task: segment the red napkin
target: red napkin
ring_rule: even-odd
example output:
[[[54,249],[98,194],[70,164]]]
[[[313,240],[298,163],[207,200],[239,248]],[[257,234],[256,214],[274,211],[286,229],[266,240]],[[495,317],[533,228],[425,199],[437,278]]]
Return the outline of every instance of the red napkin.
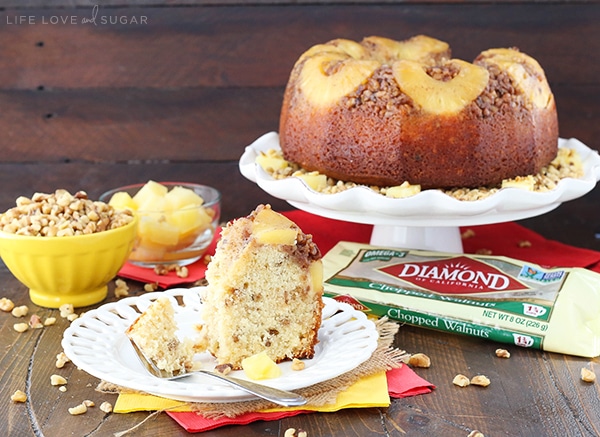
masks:
[[[171,271],[164,275],[157,275],[152,268],[139,267],[128,262],[119,271],[118,276],[139,281],[145,283],[156,283],[160,287],[164,289],[178,285],[193,283],[204,278],[207,266],[202,257],[201,259],[187,266],[188,274],[185,278],[178,277],[175,271]],[[215,249],[218,235],[220,235],[220,227],[215,233],[215,237],[205,253],[212,255]]]
[[[272,412],[264,413],[258,412],[248,413],[232,418],[208,419],[194,412],[167,412],[167,414],[177,422],[187,431],[193,433],[203,432],[227,425],[244,425],[258,420],[271,421],[293,416],[303,413],[308,413],[312,411],[298,410],[288,410],[290,411]],[[388,384],[389,396],[396,398],[400,398],[429,393],[436,387],[419,376],[407,365],[404,365],[399,368],[390,370],[386,373]]]
[[[480,250],[491,250],[491,255],[505,256],[547,267],[583,267],[600,272],[600,252],[587,249],[573,247],[553,240],[549,240],[534,232],[514,222],[496,224],[460,227],[461,232],[472,230],[472,236],[462,240],[464,252],[473,254]],[[350,223],[321,217],[297,210],[283,213],[292,220],[305,232],[313,234],[313,239],[323,254],[327,253],[338,241],[348,241],[366,243],[370,241],[373,225]],[[528,241],[531,245],[521,244]]]
[[[479,250],[490,250],[492,255],[500,255],[534,263],[547,267],[585,267],[600,273],[600,252],[571,246],[546,238],[514,222],[462,227],[461,232],[472,230],[472,236],[463,240],[463,249],[465,253],[475,253]],[[324,255],[339,241],[348,241],[369,243],[373,225],[344,222],[315,215],[299,210],[281,212],[296,223],[304,232],[312,234],[315,242]],[[163,288],[194,282],[204,278],[206,266],[202,259],[188,266],[189,276],[181,279],[173,271],[166,275],[156,275],[152,269],[138,267],[128,263],[119,271],[119,276],[147,283],[156,283]],[[217,237],[208,249],[207,254],[214,254]],[[220,229],[217,229],[216,236],[220,236]]]

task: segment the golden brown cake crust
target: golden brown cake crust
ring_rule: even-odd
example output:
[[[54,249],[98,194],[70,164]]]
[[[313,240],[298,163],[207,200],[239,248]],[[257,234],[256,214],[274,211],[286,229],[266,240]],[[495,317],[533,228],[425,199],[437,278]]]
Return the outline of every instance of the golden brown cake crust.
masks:
[[[317,104],[309,98],[302,70],[309,56],[303,55],[292,71],[285,93],[280,118],[280,144],[285,158],[310,171],[317,171],[333,178],[369,185],[388,186],[399,185],[406,181],[414,185],[419,184],[424,188],[478,187],[498,184],[504,179],[536,173],[557,155],[558,125],[555,103],[538,63],[515,49],[497,49],[491,53],[483,52],[472,64],[486,69],[489,80],[482,92],[462,109],[440,114],[431,113],[413,100],[400,86],[394,75],[395,63],[382,63],[354,90],[331,104]],[[507,71],[514,67],[506,67],[506,57],[516,57],[530,76],[536,79],[535,86],[547,88],[549,94],[542,105],[532,102],[525,87],[530,85],[516,83]],[[433,60],[441,67],[424,67],[429,75],[444,82],[451,79],[452,72],[447,61]],[[496,61],[499,52],[502,56],[501,61]]]

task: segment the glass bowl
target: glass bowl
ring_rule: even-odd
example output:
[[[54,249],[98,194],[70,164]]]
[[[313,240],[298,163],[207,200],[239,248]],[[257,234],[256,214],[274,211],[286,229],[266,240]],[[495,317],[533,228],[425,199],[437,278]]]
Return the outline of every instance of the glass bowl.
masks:
[[[132,264],[143,267],[152,268],[163,265],[177,265],[182,266],[190,264],[201,258],[214,238],[216,229],[219,223],[221,208],[221,194],[217,189],[204,185],[190,183],[149,181],[145,184],[136,184],[116,188],[106,192],[100,196],[100,200],[110,204],[117,209],[122,208],[129,208],[133,210],[138,219],[137,236],[128,260]]]

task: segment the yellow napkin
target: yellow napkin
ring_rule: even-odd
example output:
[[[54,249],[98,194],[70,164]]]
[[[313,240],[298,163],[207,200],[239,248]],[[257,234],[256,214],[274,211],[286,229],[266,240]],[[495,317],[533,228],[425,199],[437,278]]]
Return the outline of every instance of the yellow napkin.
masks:
[[[305,405],[301,407],[281,407],[264,410],[262,412],[273,412],[295,410],[301,409],[311,411],[332,412],[347,408],[387,407],[390,403],[386,376],[386,372],[380,372],[361,379],[339,394],[334,404],[318,406]],[[137,411],[151,411],[166,410],[174,412],[189,412],[193,410],[188,403],[164,398],[148,394],[130,393],[120,393],[113,410],[117,413],[125,413]]]

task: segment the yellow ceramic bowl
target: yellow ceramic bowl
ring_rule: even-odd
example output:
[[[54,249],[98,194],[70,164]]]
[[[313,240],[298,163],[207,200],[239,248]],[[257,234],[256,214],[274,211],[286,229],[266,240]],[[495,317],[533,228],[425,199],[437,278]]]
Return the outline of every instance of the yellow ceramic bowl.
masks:
[[[102,301],[107,295],[107,285],[116,275],[125,262],[132,248],[136,235],[137,219],[124,226],[111,230],[83,235],[56,237],[24,236],[0,231],[0,255],[8,268],[16,278],[29,288],[30,297],[33,303],[44,307],[57,308],[64,304],[72,304],[76,307],[92,305]]]

